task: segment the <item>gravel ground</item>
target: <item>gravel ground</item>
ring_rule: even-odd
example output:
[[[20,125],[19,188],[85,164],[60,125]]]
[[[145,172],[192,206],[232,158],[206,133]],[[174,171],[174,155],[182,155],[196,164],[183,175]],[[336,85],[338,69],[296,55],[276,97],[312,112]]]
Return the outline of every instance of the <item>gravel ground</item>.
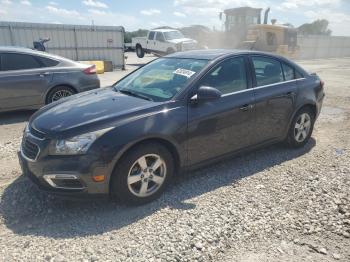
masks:
[[[225,161],[178,177],[170,188],[159,200],[144,206],[131,208],[101,200],[81,201],[71,201],[53,197],[40,192],[25,178],[21,177],[16,156],[24,123],[32,113],[13,113],[0,115],[0,261],[350,261],[350,88],[350,59],[329,59],[325,60],[300,61],[306,68],[317,72],[325,80],[327,95],[322,113],[316,125],[312,139],[304,149],[293,150],[277,145]]]

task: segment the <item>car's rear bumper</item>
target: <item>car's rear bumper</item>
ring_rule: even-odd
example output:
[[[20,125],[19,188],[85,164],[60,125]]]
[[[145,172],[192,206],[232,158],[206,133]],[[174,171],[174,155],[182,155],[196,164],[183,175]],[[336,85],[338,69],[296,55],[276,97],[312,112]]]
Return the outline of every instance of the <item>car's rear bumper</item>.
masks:
[[[317,111],[316,117],[317,119],[321,111],[323,103],[325,96],[325,95],[323,92],[318,99],[316,103]]]
[[[99,78],[95,77],[97,78],[90,81],[88,82],[90,83],[85,83],[85,85],[81,85],[79,88],[79,92],[89,91],[90,90],[97,89],[101,87],[100,85],[100,81]]]

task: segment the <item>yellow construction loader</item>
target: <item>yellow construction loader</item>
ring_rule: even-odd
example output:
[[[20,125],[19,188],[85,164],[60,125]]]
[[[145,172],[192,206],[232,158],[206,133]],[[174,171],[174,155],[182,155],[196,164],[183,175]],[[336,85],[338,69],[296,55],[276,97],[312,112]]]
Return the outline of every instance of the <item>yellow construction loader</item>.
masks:
[[[286,25],[277,25],[275,19],[271,19],[271,24],[267,24],[269,8],[265,11],[263,24],[261,21],[261,8],[242,7],[238,8],[226,9],[224,12],[220,14],[220,18],[226,17],[225,22],[226,41],[232,45],[229,47],[237,48],[270,52],[278,53],[278,54],[292,58],[298,57],[299,51],[299,47],[297,43],[297,29],[291,27]]]

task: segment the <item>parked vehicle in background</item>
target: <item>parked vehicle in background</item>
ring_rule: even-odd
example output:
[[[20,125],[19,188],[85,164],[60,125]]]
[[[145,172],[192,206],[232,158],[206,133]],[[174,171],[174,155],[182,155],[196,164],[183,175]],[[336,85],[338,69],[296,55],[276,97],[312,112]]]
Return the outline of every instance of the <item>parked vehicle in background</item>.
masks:
[[[74,94],[85,91],[98,88],[100,87],[100,81],[97,75],[95,66],[82,64],[59,56],[24,48],[8,47],[0,47],[0,112],[27,109],[37,109],[44,105]]]
[[[87,92],[43,108],[33,115],[24,132],[19,158],[24,173],[42,189],[50,192],[80,196],[93,195],[111,195],[127,203],[140,204],[153,200],[160,195],[171,182],[171,178],[180,170],[195,168],[224,157],[261,146],[284,141],[291,147],[302,147],[307,143],[312,133],[314,124],[320,112],[324,96],[323,83],[317,75],[308,73],[296,64],[282,57],[259,52],[220,50],[200,50],[173,54],[154,61],[128,75],[110,88],[105,88],[95,92]]]
[[[148,33],[147,37],[138,37],[132,38],[132,44],[135,48],[137,56],[140,58],[144,57],[144,53],[152,53],[156,55],[161,56],[181,51],[193,50],[197,48],[197,41],[186,37],[178,30],[170,29],[155,29],[157,30],[152,30]]]

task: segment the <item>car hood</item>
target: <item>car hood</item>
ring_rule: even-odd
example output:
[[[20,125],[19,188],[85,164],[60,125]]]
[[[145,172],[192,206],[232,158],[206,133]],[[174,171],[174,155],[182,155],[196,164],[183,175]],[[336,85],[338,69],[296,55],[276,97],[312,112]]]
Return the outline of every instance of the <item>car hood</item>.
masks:
[[[145,100],[136,97],[128,96],[116,91],[112,88],[105,88],[97,91],[95,90],[83,93],[70,97],[49,105],[43,108],[33,115],[30,121],[30,125],[36,129],[52,136],[63,135],[69,133],[74,133],[74,130],[80,130],[80,134],[82,127],[87,132],[97,128],[104,128],[112,126],[118,121],[132,115],[142,114],[146,110],[158,105],[162,103]]]
[[[177,39],[167,40],[168,42],[176,44],[179,43],[184,43],[182,42],[191,43],[197,43],[197,41],[189,38],[179,38],[181,39]]]

